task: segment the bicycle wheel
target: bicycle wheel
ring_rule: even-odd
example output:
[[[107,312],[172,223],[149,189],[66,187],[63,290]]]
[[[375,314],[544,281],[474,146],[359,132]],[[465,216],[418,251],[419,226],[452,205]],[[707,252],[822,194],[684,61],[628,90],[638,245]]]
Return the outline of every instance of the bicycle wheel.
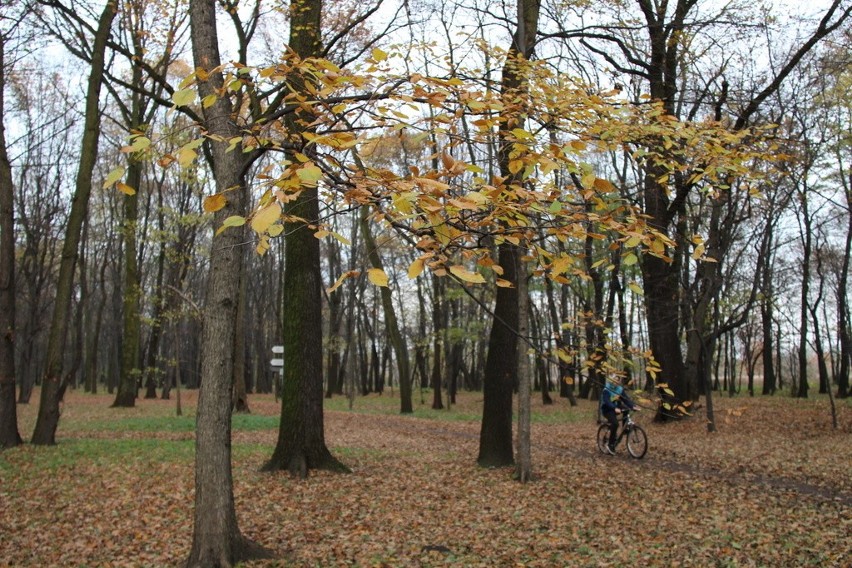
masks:
[[[609,442],[609,438],[610,432],[608,424],[602,424],[599,428],[597,434],[597,445],[600,452],[604,454],[609,454],[607,447]]]
[[[629,453],[633,458],[640,459],[646,454],[648,446],[647,437],[645,432],[639,425],[634,425],[631,430],[627,435],[627,448]]]

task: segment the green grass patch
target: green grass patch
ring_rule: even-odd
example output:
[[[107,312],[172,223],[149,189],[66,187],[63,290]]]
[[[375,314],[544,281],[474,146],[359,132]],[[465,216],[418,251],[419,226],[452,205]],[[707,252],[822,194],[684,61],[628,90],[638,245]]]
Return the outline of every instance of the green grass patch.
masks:
[[[193,432],[195,428],[195,416],[139,416],[106,420],[94,421],[78,425],[78,431],[109,432]]]
[[[175,463],[183,462],[190,463],[194,456],[194,440],[177,441],[150,439],[67,439],[54,446],[35,446],[28,444],[4,451],[0,456],[0,471],[16,474],[23,469],[34,469],[40,471],[55,471],[74,467],[80,464],[86,465],[107,466],[119,464],[132,467],[133,464],[170,462]]]
[[[194,416],[139,416],[87,422],[89,423],[77,423],[75,430],[79,432],[163,432],[186,433],[195,432],[196,420]],[[278,428],[279,416],[266,416],[247,414],[235,414],[232,418],[232,430],[237,431],[258,431]]]
[[[424,389],[422,397],[420,391],[414,392],[412,417],[437,421],[458,422],[480,422],[482,418],[483,393],[468,392],[458,394],[458,404],[448,405],[446,394],[443,398],[444,408],[439,410],[432,409],[432,392]],[[350,410],[350,400],[345,396],[338,396],[325,400],[324,409],[331,411],[353,412],[361,414],[384,415],[400,415],[400,401],[398,393],[381,395],[373,394],[355,397]],[[573,407],[568,406],[565,400],[559,398],[551,405],[545,406],[540,401],[540,393],[533,393],[534,399],[532,403],[532,422],[548,424],[570,423],[594,421],[594,417],[590,415],[588,405]],[[513,405],[513,411],[517,418],[517,400]]]

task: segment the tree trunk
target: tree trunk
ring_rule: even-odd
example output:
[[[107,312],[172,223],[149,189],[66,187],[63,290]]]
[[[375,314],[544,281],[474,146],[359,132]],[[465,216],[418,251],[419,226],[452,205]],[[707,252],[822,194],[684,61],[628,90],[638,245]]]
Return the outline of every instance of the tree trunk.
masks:
[[[850,310],[848,300],[848,280],[850,268],[850,255],[852,255],[852,174],[841,170],[841,174],[846,173],[842,178],[843,187],[846,195],[847,211],[847,230],[845,238],[844,253],[837,286],[838,336],[840,349],[839,358],[839,370],[836,378],[837,386],[837,397],[842,399],[848,397],[850,392],[849,386],[850,364],[852,360],[852,336],[850,336]],[[843,161],[839,158],[838,163],[842,165]]]
[[[390,288],[384,285],[380,290],[382,304],[385,317],[385,324],[395,354],[399,376],[400,390],[401,414],[413,413],[410,362],[408,351],[405,339],[399,328]],[[368,258],[372,267],[383,271],[383,264],[370,229],[367,217],[369,211],[365,206],[361,212],[359,220]]]
[[[195,503],[192,545],[187,567],[231,567],[241,561],[264,556],[267,552],[243,537],[239,531],[235,510],[231,461],[231,398],[236,311],[239,298],[240,265],[243,259],[241,232],[226,230],[212,238],[209,276],[203,318],[201,368],[201,380],[196,420]],[[206,0],[190,0],[191,33],[195,66],[210,73],[205,81],[199,79],[198,88],[201,98],[214,94],[218,97],[214,103],[203,110],[205,126],[210,134],[219,137],[223,141],[209,141],[217,191],[226,196],[225,206],[214,214],[214,228],[219,228],[228,216],[244,214],[245,189],[241,173],[245,165],[243,155],[239,148],[227,152],[228,140],[241,135],[232,118],[233,111],[229,99],[221,97],[224,83],[222,73],[216,70],[220,63],[215,10],[215,4]]]
[[[166,306],[165,289],[166,248],[167,244],[164,240],[160,239],[157,257],[157,275],[154,287],[150,334],[146,350],[145,362],[143,366],[146,379],[146,399],[156,398],[156,388],[161,380],[165,391],[165,380],[164,375],[165,371],[159,363],[160,353],[160,345],[164,330],[164,307]],[[158,203],[157,208],[158,224],[162,229],[165,225],[163,210],[163,183],[159,183],[157,189]]]
[[[764,256],[764,263],[762,269],[762,275],[761,324],[763,343],[762,359],[763,363],[763,381],[762,394],[767,395],[774,394],[776,389],[776,379],[774,361],[775,354],[773,344],[774,340],[773,321],[774,291],[773,280],[773,264],[771,256],[774,224],[770,222],[762,243],[761,252]]]
[[[5,128],[3,118],[5,114],[5,37],[0,33],[0,449],[16,446],[22,442],[18,428],[15,390],[16,386],[15,369],[15,273],[14,198],[13,177],[6,146]]]
[[[811,270],[812,237],[813,233],[809,213],[807,191],[803,190],[800,196],[802,220],[804,225],[803,244],[803,255],[801,269],[800,317],[798,357],[799,382],[796,394],[797,398],[807,398],[809,389],[808,380],[808,371],[807,350],[809,327],[808,307]]]
[[[246,263],[244,258],[240,272],[238,303],[235,322],[236,326],[234,352],[234,364],[232,410],[237,413],[250,413],[247,396],[246,381],[246,307],[247,300],[246,287]],[[237,229],[242,230],[245,239],[245,227]]]
[[[138,192],[142,178],[142,165],[131,156],[127,172],[127,184],[137,191],[132,195],[124,195],[124,221],[123,226],[124,262],[123,317],[123,324],[120,377],[117,394],[111,407],[134,407],[138,392],[138,382],[141,376],[139,366],[140,318],[139,308],[141,293],[137,260],[137,243],[136,230],[138,218]],[[138,116],[141,110],[135,100],[133,114]]]
[[[97,158],[100,129],[99,97],[104,75],[106,45],[117,9],[116,3],[112,0],[106,4],[100,16],[92,47],[91,71],[88,82],[83,136],[81,146],[80,162],[63,244],[53,312],[49,334],[48,345],[45,355],[46,365],[42,383],[39,411],[31,443],[38,445],[55,445],[55,436],[59,420],[59,404],[64,393],[62,378],[63,355],[68,327],[69,310],[72,300],[74,274],[83,222],[87,218],[89,199],[93,182],[93,172]]]
[[[291,220],[285,223],[285,251],[283,340],[287,363],[284,368],[281,417],[278,439],[273,455],[264,466],[265,471],[285,469],[304,478],[309,469],[329,469],[346,472],[345,466],[332,456],[325,443],[323,412],[322,291],[321,259],[319,241],[314,235],[320,215],[318,188],[305,184],[296,198],[287,208],[287,214],[302,221]],[[304,58],[316,56],[321,52],[320,38],[322,1],[318,0],[292,0],[290,10],[290,47],[295,55]],[[308,131],[311,118],[297,113],[289,114],[286,120],[287,130],[297,143],[302,143],[301,134]],[[306,77],[293,77],[291,83],[297,91]]]
[[[446,302],[444,290],[444,284],[439,277],[433,277],[433,286],[434,294],[432,303],[433,307],[433,356],[430,383],[433,393],[432,409],[439,410],[444,408],[442,397],[442,375],[444,370],[443,357],[443,340],[445,335],[446,317],[444,306]]]
[[[518,331],[521,339],[518,343],[518,418],[517,441],[517,460],[515,476],[520,483],[526,483],[532,480],[533,472],[531,454],[531,370],[527,353],[529,337],[529,301],[527,277],[523,262],[520,262],[521,270],[518,279],[519,313],[519,327]]]
[[[503,277],[512,287],[497,287],[493,322],[489,339],[484,378],[484,400],[478,460],[480,466],[490,467],[514,464],[512,432],[512,397],[518,362],[517,333],[519,325],[519,308],[518,279],[520,275],[520,248],[510,242],[504,242],[498,246],[498,263],[504,271]],[[541,4],[540,0],[517,0],[517,25],[502,73],[501,93],[506,102],[506,123],[499,133],[499,148],[498,157],[501,175],[507,185],[522,185],[521,177],[511,174],[509,167],[509,157],[514,144],[506,133],[514,128],[523,127],[523,108],[518,102],[529,85],[523,67],[532,55],[536,37],[538,20]]]
[[[499,248],[498,264],[503,268],[503,278],[514,285],[510,287],[498,287],[495,303],[494,318],[489,340],[484,372],[484,401],[478,461],[481,466],[491,467],[510,465],[514,463],[512,440],[512,398],[518,360],[516,335],[519,321],[517,281],[520,261],[518,246],[504,242]]]

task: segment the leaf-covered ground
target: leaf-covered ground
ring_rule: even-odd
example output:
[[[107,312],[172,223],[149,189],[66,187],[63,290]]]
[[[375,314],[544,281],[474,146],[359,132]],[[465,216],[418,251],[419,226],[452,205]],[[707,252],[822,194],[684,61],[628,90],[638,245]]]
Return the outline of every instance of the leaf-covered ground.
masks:
[[[449,411],[432,411],[420,403],[414,416],[398,416],[398,400],[386,395],[357,399],[351,412],[341,397],[330,402],[325,415],[327,444],[354,472],[348,475],[315,472],[306,480],[258,472],[276,441],[278,406],[270,396],[251,396],[251,416],[235,416],[234,469],[238,519],[243,533],[279,553],[281,559],[252,566],[839,566],[852,564],[852,450],[852,405],[839,402],[841,428],[832,430],[827,400],[795,400],[784,397],[716,399],[718,432],[707,434],[702,411],[688,421],[665,425],[653,424],[649,412],[637,416],[649,434],[650,448],[645,460],[600,455],[594,445],[594,403],[585,401],[572,410],[563,399],[548,408],[536,403],[533,431],[535,481],[524,486],[512,480],[512,469],[483,470],[476,465],[481,394],[469,393]],[[182,392],[184,416],[176,418],[174,401],[139,401],[135,409],[110,409],[111,395],[67,394],[56,448],[24,446],[0,453],[0,566],[176,566],[188,556],[192,530],[194,393]],[[18,406],[22,435],[30,435],[37,407]]]

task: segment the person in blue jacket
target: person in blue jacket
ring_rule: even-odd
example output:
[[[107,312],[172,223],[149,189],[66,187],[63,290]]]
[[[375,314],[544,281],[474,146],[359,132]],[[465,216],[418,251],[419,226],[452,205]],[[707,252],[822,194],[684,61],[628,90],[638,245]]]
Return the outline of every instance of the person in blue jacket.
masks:
[[[606,382],[600,398],[600,407],[601,413],[609,424],[610,432],[609,443],[607,447],[610,454],[615,455],[615,445],[617,436],[618,422],[618,417],[623,413],[624,409],[633,410],[638,408],[625,391],[619,379],[613,378]]]

